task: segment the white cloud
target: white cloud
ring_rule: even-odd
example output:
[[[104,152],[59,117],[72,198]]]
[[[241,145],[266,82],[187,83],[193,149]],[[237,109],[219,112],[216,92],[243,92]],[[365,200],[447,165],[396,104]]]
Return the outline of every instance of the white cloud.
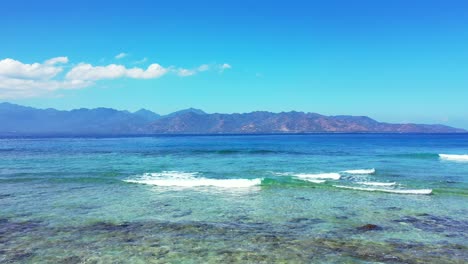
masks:
[[[210,70],[210,65],[206,64],[203,64],[194,69],[188,69],[180,68],[174,71],[180,76],[183,77],[191,76],[196,74],[200,72],[204,72]]]
[[[62,64],[64,64],[68,63],[68,57],[56,57],[45,61],[45,64],[48,65]]]
[[[68,63],[68,57],[56,57],[45,61],[44,63],[36,63],[28,64],[9,58],[0,60],[0,98],[19,98],[39,96],[60,89],[72,89],[83,88],[91,85],[91,83],[83,80],[54,80],[61,71],[64,69],[56,64]]]
[[[200,65],[197,70],[200,72],[208,71],[210,68],[210,66],[206,64],[202,64],[204,65]]]
[[[180,68],[182,69],[177,69],[177,71],[176,71],[179,76],[184,77],[195,75],[197,72],[196,70],[192,70],[186,69]]]
[[[146,70],[144,70],[140,68],[132,68],[127,70],[127,77],[139,79],[147,79],[158,78],[164,75],[168,72],[168,69],[161,66],[161,65],[155,63],[150,65],[149,66]]]
[[[63,70],[62,68],[54,65],[69,60],[65,57],[58,57],[47,60],[44,64],[38,63],[26,64],[16,60],[9,58],[4,59],[0,61],[0,77],[18,78],[29,79],[49,79],[55,76]]]
[[[0,77],[0,98],[3,99],[18,98],[33,97],[49,93],[57,90],[70,89],[75,89],[84,88],[89,86],[93,83],[87,82],[89,81],[75,80],[60,81],[58,80],[42,80],[24,79],[12,78]]]
[[[231,69],[233,67],[229,64],[225,63],[221,65],[220,64],[220,68],[221,72],[222,72],[227,69]]]
[[[183,77],[187,77],[202,72],[212,70],[222,70],[231,68],[230,64],[214,65],[203,64],[193,69],[178,68],[173,66],[168,67],[164,67],[156,63],[149,65],[146,69],[137,67],[129,68],[123,65],[115,64],[111,64],[103,66],[95,66],[88,63],[80,63],[72,68],[64,75],[60,74],[63,70],[62,64],[67,64],[69,61],[67,57],[55,57],[40,63],[34,63],[30,64],[21,62],[10,58],[0,60],[0,99],[6,99],[19,98],[49,95],[55,91],[59,90],[76,89],[82,89],[93,85],[100,80],[124,78],[143,79],[153,79],[158,78],[170,73]]]
[[[134,67],[129,69],[122,65],[111,64],[106,66],[94,66],[90,64],[81,63],[71,69],[66,75],[66,79],[71,80],[89,80],[94,81],[106,79],[113,79],[125,77],[137,79],[148,79],[157,78],[162,76],[168,72],[168,69],[163,67],[158,64],[152,64],[145,70],[141,68]]]
[[[117,54],[115,57],[115,59],[121,59],[129,55],[126,53],[122,53],[124,52]]]
[[[113,79],[121,77],[124,75],[126,70],[124,66],[121,65],[111,64],[107,66],[94,66],[90,64],[85,63],[81,63],[71,69],[66,75],[66,79],[90,80],[109,79]]]

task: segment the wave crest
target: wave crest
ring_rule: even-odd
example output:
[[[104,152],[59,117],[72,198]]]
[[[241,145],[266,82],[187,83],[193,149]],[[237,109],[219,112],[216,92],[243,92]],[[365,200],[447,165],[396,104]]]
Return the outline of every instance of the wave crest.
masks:
[[[125,182],[160,186],[169,187],[184,187],[188,188],[193,187],[208,187],[231,188],[246,188],[256,186],[261,184],[262,179],[259,178],[255,179],[213,179],[201,177],[197,177],[200,173],[192,173],[173,171],[165,171],[158,173],[146,173],[133,179],[128,179],[124,180]]]
[[[427,195],[432,194],[432,189],[387,189],[369,188],[357,187],[338,185],[332,185],[335,187],[345,189],[349,189],[363,191],[378,192],[382,192],[400,194],[408,194],[423,195]]]
[[[301,173],[297,174],[293,174],[290,176],[294,176],[303,179],[327,179],[338,180],[342,177],[341,176],[339,173],[324,173],[314,174]]]
[[[302,180],[313,183],[318,183],[316,184],[324,183],[327,181],[325,180],[315,179],[311,179],[303,178]]]
[[[371,169],[361,169],[351,170],[347,170],[343,171],[344,173],[351,174],[373,174],[377,171],[373,168]]]
[[[357,182],[357,184],[372,186],[392,186],[396,185],[396,182],[372,182],[368,181],[370,182]]]
[[[440,159],[452,161],[457,161],[468,162],[468,155],[464,154],[466,155],[447,154],[438,154]]]

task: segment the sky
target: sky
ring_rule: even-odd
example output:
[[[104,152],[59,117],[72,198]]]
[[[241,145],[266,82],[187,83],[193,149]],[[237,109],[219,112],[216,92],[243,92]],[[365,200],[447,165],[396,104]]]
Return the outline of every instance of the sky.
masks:
[[[35,107],[64,109],[106,107],[134,111],[144,108],[163,114],[190,107],[199,108],[209,113],[247,112],[261,110],[277,112],[294,110],[332,115],[365,115],[384,122],[440,123],[468,129],[468,1],[464,0],[411,0],[377,1],[373,0],[261,1],[140,1],[39,1],[5,0],[0,2],[0,100]]]

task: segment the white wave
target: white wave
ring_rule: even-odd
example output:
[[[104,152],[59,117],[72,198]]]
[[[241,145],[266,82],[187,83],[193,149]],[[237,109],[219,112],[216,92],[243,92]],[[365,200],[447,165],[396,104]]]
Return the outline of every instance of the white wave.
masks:
[[[291,175],[302,179],[326,179],[339,180],[341,177],[342,176],[338,173],[327,173],[311,174],[302,173],[298,174],[293,174]]]
[[[304,178],[300,179],[308,182],[310,182],[319,184],[321,183],[325,183],[326,181],[326,180],[310,179]]]
[[[343,171],[344,173],[351,174],[373,174],[377,171],[373,168],[371,169],[361,169],[351,170],[347,170]]]
[[[290,176],[294,174],[295,173],[289,172],[272,172],[274,175],[279,176]]]
[[[372,186],[392,186],[396,185],[396,182],[357,182],[358,184]]]
[[[387,189],[367,188],[357,187],[338,185],[332,185],[335,187],[339,188],[357,190],[364,191],[379,192],[383,192],[401,194],[409,194],[424,195],[428,195],[432,193],[432,189],[410,189],[406,190],[402,189]]]
[[[261,184],[262,179],[212,179],[201,177],[194,177],[200,174],[198,173],[191,173],[172,171],[166,171],[158,173],[146,173],[134,179],[128,179],[124,180],[125,182],[160,186],[169,187],[205,187],[212,186],[210,187],[231,188],[244,188],[256,186]]]
[[[136,183],[152,185],[170,187],[196,187],[209,186],[227,188],[243,188],[256,186],[261,184],[261,179],[251,179],[253,180],[245,179],[216,179],[200,178],[195,179],[188,179],[180,180],[182,179],[174,180],[169,179],[145,180],[124,180],[127,182],[132,183]]]
[[[439,154],[440,159],[448,160],[453,161],[461,161],[468,162],[468,155],[464,155],[446,154]]]

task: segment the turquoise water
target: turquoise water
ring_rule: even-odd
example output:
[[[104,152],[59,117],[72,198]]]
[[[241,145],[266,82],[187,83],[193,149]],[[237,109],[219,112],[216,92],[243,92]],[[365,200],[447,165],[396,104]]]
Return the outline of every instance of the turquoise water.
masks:
[[[312,135],[215,136],[180,136],[121,138],[48,138],[0,139],[0,263],[321,263],[465,263],[468,259],[468,159],[468,135],[377,135],[355,134],[318,134]],[[441,158],[438,154],[450,154]]]

